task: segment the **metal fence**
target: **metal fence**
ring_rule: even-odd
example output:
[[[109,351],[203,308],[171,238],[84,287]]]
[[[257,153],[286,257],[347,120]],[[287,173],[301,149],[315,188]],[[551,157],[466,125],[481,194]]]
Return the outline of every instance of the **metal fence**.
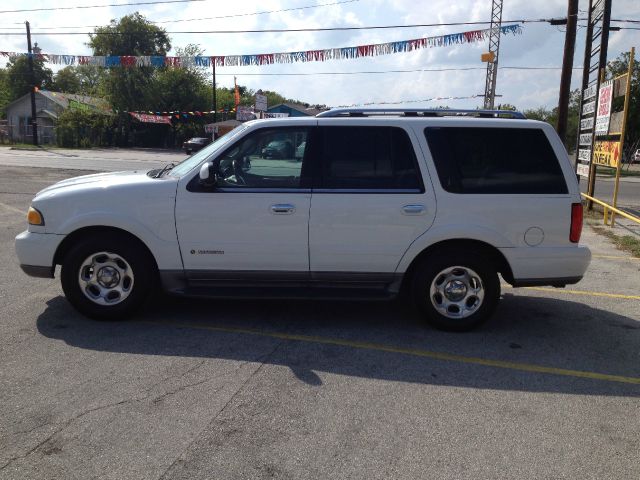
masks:
[[[0,144],[11,145],[19,143],[33,144],[33,136],[32,125],[24,125],[16,126],[6,123],[0,123]],[[38,125],[38,143],[42,145],[51,145],[56,144],[55,127],[51,126],[46,126]]]

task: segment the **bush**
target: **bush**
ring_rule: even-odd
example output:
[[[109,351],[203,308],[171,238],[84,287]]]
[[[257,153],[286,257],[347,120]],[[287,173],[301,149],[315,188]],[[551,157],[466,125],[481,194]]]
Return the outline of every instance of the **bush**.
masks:
[[[114,126],[114,117],[108,114],[69,109],[61,113],[58,119],[56,127],[56,142],[58,146],[65,147],[76,147],[85,148],[105,146],[109,146],[112,141]]]

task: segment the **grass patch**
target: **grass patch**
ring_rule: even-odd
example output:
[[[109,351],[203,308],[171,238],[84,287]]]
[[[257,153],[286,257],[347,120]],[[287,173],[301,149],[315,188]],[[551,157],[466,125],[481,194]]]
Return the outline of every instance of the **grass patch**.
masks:
[[[610,227],[603,225],[603,212],[595,210],[596,209],[590,211],[585,208],[584,213],[585,222],[590,226],[598,233],[603,235],[612,241],[618,249],[629,253],[635,257],[640,258],[640,238],[630,235],[618,235],[611,230]]]
[[[640,164],[624,164],[621,169],[620,174],[621,178],[624,177],[640,177]],[[615,178],[616,170],[612,168],[598,167],[597,170],[597,177],[604,178]]]

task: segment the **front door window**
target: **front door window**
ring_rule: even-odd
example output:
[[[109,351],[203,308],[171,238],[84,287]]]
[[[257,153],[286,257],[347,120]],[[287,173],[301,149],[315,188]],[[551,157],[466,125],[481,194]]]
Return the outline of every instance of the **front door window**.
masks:
[[[217,162],[217,187],[226,188],[267,188],[288,189],[309,188],[309,182],[304,180],[308,177],[304,164],[308,133],[307,129],[287,128],[263,129],[250,135],[238,142],[221,156]]]

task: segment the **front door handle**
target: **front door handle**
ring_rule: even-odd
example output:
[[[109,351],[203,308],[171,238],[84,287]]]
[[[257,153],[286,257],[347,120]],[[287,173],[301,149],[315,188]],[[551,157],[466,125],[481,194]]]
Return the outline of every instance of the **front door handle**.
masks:
[[[293,214],[295,211],[295,206],[291,204],[275,204],[270,207],[272,213],[281,215],[284,214]]]
[[[409,215],[421,215],[425,213],[426,209],[424,205],[420,204],[410,204],[402,207],[402,210],[404,214]]]

